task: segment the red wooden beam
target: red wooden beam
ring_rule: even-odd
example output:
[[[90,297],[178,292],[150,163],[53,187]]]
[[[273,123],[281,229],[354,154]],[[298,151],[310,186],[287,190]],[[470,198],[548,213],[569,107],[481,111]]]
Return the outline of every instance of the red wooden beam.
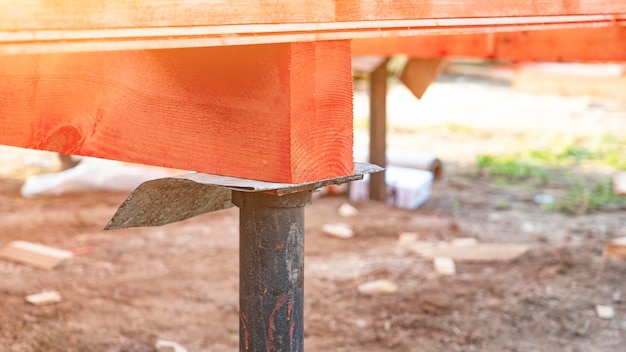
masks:
[[[626,21],[614,25],[595,28],[581,28],[512,32],[442,36],[427,36],[357,39],[352,42],[352,50],[354,54],[375,54],[389,56],[399,54],[405,54],[412,57],[432,58],[448,56],[507,59],[517,61],[626,61]]]
[[[298,183],[347,175],[353,171],[352,148],[352,93],[349,43],[345,41],[212,48],[36,55],[30,56],[0,56],[0,144],[106,158],[276,182]]]
[[[67,30],[133,28],[162,28],[175,27],[253,25],[324,23],[407,20],[414,19],[432,19],[547,16],[593,15],[626,13],[626,3],[618,0],[461,0],[456,1],[438,0],[397,0],[391,1],[369,0],[297,0],[251,1],[215,0],[196,1],[180,0],[123,0],[58,2],[46,0],[0,0],[0,30]],[[367,24],[362,23],[351,25],[358,28]],[[233,28],[224,31],[237,30]],[[261,33],[266,31],[256,30]]]
[[[235,1],[223,0],[191,1],[185,0],[125,0],[57,2],[46,0],[0,0],[0,54],[52,53],[57,52],[154,49],[276,43],[437,34],[460,34],[539,29],[606,25],[626,19],[626,2],[610,0],[462,0],[456,1],[434,0],[403,0],[389,1],[367,0],[318,0]]]

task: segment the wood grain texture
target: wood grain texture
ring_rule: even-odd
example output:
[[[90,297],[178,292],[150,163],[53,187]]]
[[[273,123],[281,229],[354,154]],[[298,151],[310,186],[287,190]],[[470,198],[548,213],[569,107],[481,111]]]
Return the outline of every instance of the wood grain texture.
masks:
[[[345,170],[351,173],[353,169],[353,124],[351,64],[351,55],[349,42],[319,42],[314,45],[302,44],[292,47],[291,80],[292,84],[291,107],[292,118],[289,132],[291,140],[291,161],[295,179],[302,179],[309,175],[316,175],[317,180],[321,178],[318,171],[321,167],[336,170]],[[346,73],[350,75],[346,80]],[[295,174],[296,171],[304,174]]]
[[[205,25],[218,26],[223,25],[321,22],[334,21],[335,0],[264,1],[260,0],[241,1],[219,0],[122,0],[64,1],[36,0],[0,0],[0,28],[8,30],[69,29],[141,28],[152,27],[172,27]]]
[[[211,0],[122,0],[102,1],[0,0],[0,54],[16,54],[116,50],[129,50],[276,43],[433,34],[462,34],[588,26],[594,26],[626,20],[626,2],[606,0],[463,0],[455,1],[433,0],[414,1],[410,0],[387,1],[365,0],[290,0],[268,1],[255,0],[241,1]]]
[[[352,42],[352,49],[355,54],[370,54],[386,55],[405,54],[412,57],[431,58],[450,56],[463,57],[495,58],[522,61],[626,61],[626,23],[622,25],[603,26],[598,28],[579,28],[478,34],[443,36],[426,36],[383,38],[357,39]]]
[[[435,0],[400,0],[390,1],[368,0],[291,0],[271,1],[253,0],[243,1],[213,0],[113,0],[74,1],[26,0],[0,0],[0,28],[4,30],[71,29],[141,28],[154,27],[215,26],[252,24],[309,23],[385,20],[500,17],[580,15],[626,13],[626,3],[622,1],[606,0],[466,0],[457,1]]]
[[[375,0],[336,0],[337,11],[336,21],[361,21],[365,20],[425,18],[450,18],[495,17],[548,16],[584,14],[607,14],[624,12],[626,4],[620,1],[610,0],[563,0],[559,1],[549,0],[466,0],[459,1],[429,0],[418,1],[410,0],[381,1]]]
[[[514,33],[501,33],[496,35],[495,56],[520,61],[626,61],[626,22],[622,25],[598,28],[560,30]]]
[[[121,160],[275,182],[297,183],[347,175],[352,172],[352,115],[350,49],[348,42],[331,42],[189,49],[19,56],[0,56],[0,144]]]

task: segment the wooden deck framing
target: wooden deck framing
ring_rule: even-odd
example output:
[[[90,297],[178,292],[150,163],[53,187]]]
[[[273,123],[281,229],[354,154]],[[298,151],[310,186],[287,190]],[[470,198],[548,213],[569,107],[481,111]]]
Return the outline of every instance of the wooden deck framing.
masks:
[[[322,42],[166,50],[0,56],[0,144],[106,158],[232,176],[277,182],[298,183],[348,175],[353,171],[352,148],[352,84],[349,41]]]
[[[395,0],[278,0],[274,1],[186,0],[92,0],[88,1],[0,0],[0,144],[128,161],[251,179],[294,184],[340,178],[353,172],[351,41],[355,52],[384,55],[402,53],[422,58],[456,55],[486,57],[505,57],[518,60],[626,60],[625,47],[626,0]],[[309,202],[312,189],[288,195],[236,192],[233,202],[241,208],[240,297],[240,351],[303,351],[303,304],[304,206]],[[385,65],[378,65],[372,77],[372,160],[385,165],[385,100],[387,74]],[[438,68],[438,60],[412,61],[403,79],[416,85],[412,89],[419,95],[424,87],[419,67]],[[372,178],[372,196],[384,201],[384,175]]]
[[[43,0],[0,0],[0,105],[0,144],[109,158],[277,182],[303,182],[346,175],[352,170],[352,107],[350,69],[350,39],[353,51],[387,55],[402,53],[418,57],[438,57],[445,55],[504,57],[520,60],[625,59],[626,2],[607,0],[464,0],[455,2],[435,0],[414,1],[338,0],[240,1],[218,0],[127,0],[59,2]]]
[[[614,0],[466,0],[455,2],[435,0],[382,2],[375,0],[291,0],[287,1],[171,0],[166,1],[132,0],[55,2],[41,0],[0,0],[0,54],[179,48],[334,40],[446,34],[490,33],[494,32],[606,26],[626,19],[626,2]]]
[[[517,61],[552,61],[556,62],[573,61],[595,62],[610,61],[626,61],[626,21],[617,21],[604,25],[590,27],[525,31],[482,33],[478,34],[444,35],[433,36],[427,35],[408,37],[376,38],[357,39],[352,41],[352,54],[368,55],[373,54],[387,56],[402,54],[418,58],[463,57],[469,57],[491,59],[501,59]]]

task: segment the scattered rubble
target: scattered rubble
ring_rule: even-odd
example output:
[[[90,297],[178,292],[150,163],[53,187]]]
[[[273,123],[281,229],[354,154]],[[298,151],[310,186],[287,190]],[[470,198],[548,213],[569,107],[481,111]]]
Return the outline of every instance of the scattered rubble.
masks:
[[[410,244],[416,242],[418,238],[418,234],[413,232],[403,232],[399,234],[398,238],[398,242],[401,244]]]
[[[158,340],[155,345],[156,348],[158,352],[187,352],[187,349],[177,343],[172,341],[162,340]]]
[[[334,237],[343,238],[352,238],[354,235],[354,231],[350,228],[348,224],[342,223],[337,223],[335,224],[326,224],[322,226],[322,231],[326,234]]]
[[[596,312],[599,318],[606,319],[613,319],[615,315],[615,311],[613,307],[612,306],[604,305],[596,305]]]
[[[626,259],[626,237],[621,237],[612,240],[606,245],[603,252],[603,256],[609,258]]]
[[[0,250],[0,258],[7,259],[45,269],[51,269],[57,266],[66,260],[70,259],[74,256],[72,252],[25,241],[12,241]]]
[[[456,275],[456,268],[454,260],[450,258],[446,257],[434,257],[433,263],[436,273],[441,276],[451,276]]]
[[[358,214],[358,210],[355,207],[348,203],[343,203],[338,210],[339,215],[345,218],[352,217],[356,216]]]
[[[478,240],[476,238],[468,237],[464,237],[460,238],[456,238],[451,240],[450,243],[451,245],[460,247],[469,246],[474,246],[478,244]]]
[[[473,245],[456,245],[444,242],[436,245],[418,248],[413,248],[417,253],[429,259],[433,259],[439,257],[445,257],[460,261],[476,261],[480,262],[497,261],[511,261],[521,256],[529,250],[529,246],[524,244],[487,243],[477,243]]]
[[[363,294],[368,295],[387,294],[394,293],[398,291],[398,286],[394,283],[388,280],[375,280],[377,281],[372,281],[360,284],[358,287],[358,291]]]
[[[554,196],[547,194],[538,194],[533,197],[534,202],[537,204],[542,205],[546,205],[555,203],[556,199]]]
[[[28,303],[35,305],[45,305],[57,303],[61,302],[62,298],[60,294],[56,291],[46,291],[43,292],[26,296],[25,299]]]

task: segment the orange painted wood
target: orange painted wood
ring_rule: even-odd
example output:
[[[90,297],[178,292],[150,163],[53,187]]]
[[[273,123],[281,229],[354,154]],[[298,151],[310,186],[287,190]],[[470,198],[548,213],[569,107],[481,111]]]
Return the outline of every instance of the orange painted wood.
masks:
[[[498,33],[443,36],[424,36],[385,38],[361,39],[352,41],[352,49],[354,54],[374,54],[390,56],[397,54],[405,54],[412,57],[431,58],[447,56],[490,58],[508,59],[516,61],[622,61],[626,60],[626,23],[622,25],[615,25],[596,28],[580,28]]]
[[[515,33],[501,33],[496,35],[495,52],[494,56],[519,61],[626,61],[626,22],[621,26],[614,26],[599,28],[592,28],[572,30],[561,30]]]
[[[88,1],[0,0],[0,28],[4,30],[51,30],[167,27],[246,25],[252,24],[318,23],[362,21],[381,21],[411,19],[433,19],[456,18],[586,15],[626,13],[626,2],[611,0],[463,0],[456,1],[438,0],[397,0],[391,1],[369,0],[281,0],[277,1],[185,0],[102,0]]]
[[[0,0],[0,54],[146,49],[235,45],[327,40],[431,34],[457,34],[534,29],[569,26],[592,26],[626,19],[626,2],[611,0],[420,0],[379,1],[375,0],[279,0],[275,1],[181,0],[104,0],[63,2],[44,0]]]
[[[353,171],[352,148],[352,84],[350,66],[350,47],[347,41],[167,50],[34,55],[30,56],[0,56],[0,144],[92,156],[269,181],[296,183],[348,175]]]
[[[626,3],[618,0],[481,0],[463,0],[457,1],[435,0],[425,0],[419,1],[407,0],[382,1],[378,0],[336,0],[336,21],[361,21],[366,20],[428,18],[516,17],[531,16],[549,16],[587,14],[598,14],[623,13],[626,7]]]
[[[174,27],[185,26],[255,24],[318,22],[334,21],[335,15],[335,0],[236,1],[226,0],[108,0],[82,1],[16,0],[0,0],[0,28],[16,30],[31,29],[94,29],[117,28]]]
[[[352,41],[351,46],[353,55],[375,55],[390,56],[403,54],[411,57],[422,58],[433,58],[454,56],[469,57],[491,57],[494,49],[490,47],[490,38],[495,34],[469,34],[467,35],[444,35],[403,37],[376,38],[356,39]]]

